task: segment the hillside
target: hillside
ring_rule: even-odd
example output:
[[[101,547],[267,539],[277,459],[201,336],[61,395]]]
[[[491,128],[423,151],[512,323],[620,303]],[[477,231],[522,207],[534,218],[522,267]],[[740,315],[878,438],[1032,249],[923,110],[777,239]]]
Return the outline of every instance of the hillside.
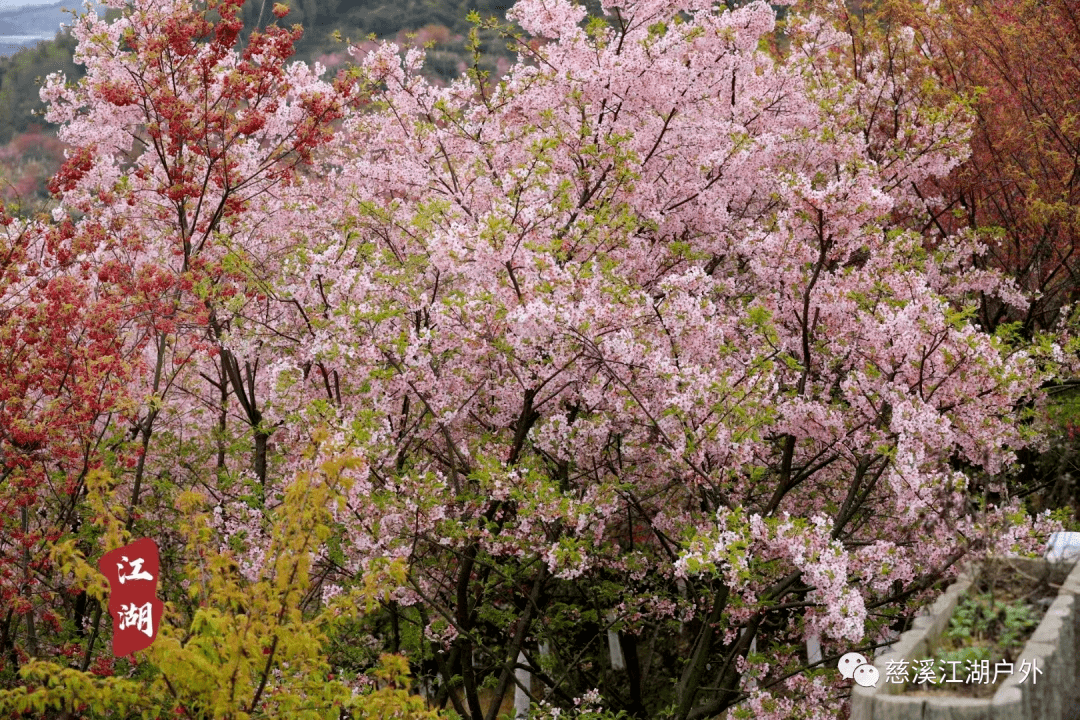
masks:
[[[77,3],[60,1],[49,5],[19,7],[7,9],[0,9],[0,34],[23,35],[40,35],[49,36],[54,35],[61,24],[71,24],[72,14],[63,8],[72,7]]]

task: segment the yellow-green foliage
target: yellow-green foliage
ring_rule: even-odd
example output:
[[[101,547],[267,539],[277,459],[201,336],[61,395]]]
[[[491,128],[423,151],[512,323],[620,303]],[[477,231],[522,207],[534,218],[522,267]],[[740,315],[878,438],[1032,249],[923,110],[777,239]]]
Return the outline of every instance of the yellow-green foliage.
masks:
[[[438,720],[420,697],[409,694],[408,663],[402,656],[384,655],[374,673],[379,689],[357,695],[338,679],[331,679],[324,645],[334,625],[374,609],[390,584],[404,580],[404,566],[389,562],[365,577],[359,587],[339,595],[321,609],[304,609],[311,588],[310,563],[329,533],[330,510],[348,488],[341,471],[360,462],[353,457],[321,463],[316,471],[300,473],[285,490],[283,503],[267,514],[273,531],[264,569],[255,583],[242,578],[232,557],[217,551],[203,497],[190,491],[181,498],[182,512],[190,519],[181,529],[187,544],[186,588],[197,609],[185,619],[170,602],[156,640],[145,652],[135,653],[139,668],[130,678],[100,677],[49,662],[34,661],[21,668],[25,686],[0,693],[0,718],[23,712],[76,711],[82,717],[242,720],[249,718],[327,719],[356,718],[411,720]],[[109,550],[131,541],[110,507],[112,479],[97,471],[88,483],[91,504]],[[91,596],[106,604],[107,582],[70,542],[58,546],[54,555],[63,572],[72,573]]]

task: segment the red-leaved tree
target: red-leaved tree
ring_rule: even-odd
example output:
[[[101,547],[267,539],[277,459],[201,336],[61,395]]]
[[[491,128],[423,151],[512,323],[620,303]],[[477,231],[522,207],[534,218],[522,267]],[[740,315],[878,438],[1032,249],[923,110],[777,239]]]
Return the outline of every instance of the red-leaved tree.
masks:
[[[904,0],[882,5],[883,15],[912,26],[920,33],[921,50],[943,88],[954,93],[973,97],[972,150],[970,157],[947,176],[928,184],[927,191],[942,198],[932,225],[945,234],[964,228],[979,232],[988,250],[975,262],[1010,275],[1033,300],[1024,309],[1011,308],[991,297],[981,297],[979,320],[991,332],[1003,323],[1017,322],[1026,335],[1054,328],[1062,310],[1078,300],[1080,257],[1080,106],[1080,7],[1067,0],[1008,0],[991,4],[952,0],[932,5]]]

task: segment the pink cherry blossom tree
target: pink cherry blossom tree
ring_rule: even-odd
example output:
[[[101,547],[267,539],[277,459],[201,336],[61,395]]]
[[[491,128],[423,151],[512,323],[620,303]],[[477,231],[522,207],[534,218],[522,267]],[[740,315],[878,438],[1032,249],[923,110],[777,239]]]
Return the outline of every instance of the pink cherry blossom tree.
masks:
[[[360,456],[317,561],[311,605],[328,601],[392,559],[410,568],[376,620],[356,631],[432,670],[437,701],[471,720],[494,720],[522,656],[558,706],[572,709],[581,697],[639,717],[706,718],[738,706],[764,718],[833,718],[847,690],[829,662],[850,649],[869,651],[895,636],[891,628],[966,556],[1034,547],[1047,523],[1028,520],[1004,483],[1019,449],[1039,439],[1015,411],[1045,379],[1043,365],[971,324],[971,297],[981,292],[1021,306],[1026,299],[1000,276],[973,268],[971,238],[943,238],[932,251],[900,221],[928,210],[914,187],[949,171],[966,153],[968,117],[962,105],[935,103],[917,74],[888,73],[884,56],[846,57],[851,40],[820,16],[793,14],[785,51],[771,50],[776,16],[763,1],[724,11],[693,0],[610,3],[596,19],[568,0],[520,0],[510,15],[524,30],[518,61],[498,83],[476,71],[440,88],[422,78],[423,51],[382,44],[328,82],[319,68],[285,64],[294,35],[273,27],[236,53],[237,1],[215,3],[216,23],[186,0],[137,0],[110,23],[90,14],[75,28],[88,76],[74,88],[54,76],[42,92],[73,151],[55,186],[61,203],[54,217],[77,238],[96,238],[75,255],[131,290],[135,308],[128,343],[146,353],[123,425],[138,461],[121,483],[129,528],[146,509],[168,542],[171,488],[196,488],[214,509],[218,538],[247,582],[265,577],[275,508],[315,427],[331,429],[319,451]],[[626,669],[607,667],[608,630],[616,630]],[[809,667],[803,643],[820,636],[825,666]],[[976,476],[1003,499],[980,503],[969,491]],[[151,476],[161,497],[143,499]],[[339,652],[339,670],[361,671]]]
[[[969,553],[1022,545],[1031,528],[1015,528],[1015,501],[973,511],[957,458],[998,477],[1029,439],[1012,414],[1039,375],[1027,359],[971,326],[964,298],[976,290],[1024,303],[1007,282],[968,267],[972,243],[950,238],[928,255],[919,237],[888,220],[926,210],[912,184],[947,171],[963,156],[967,133],[963,108],[917,104],[894,92],[897,78],[846,64],[847,39],[817,18],[798,26],[791,55],[781,59],[758,49],[774,18],[762,3],[725,13],[674,3],[638,3],[607,7],[611,22],[583,25],[584,11],[571,3],[522,2],[512,15],[539,43],[522,44],[522,59],[496,87],[472,76],[440,90],[419,78],[422,54],[387,46],[362,58],[364,80],[375,90],[375,110],[347,120],[339,143],[348,160],[329,179],[344,208],[338,241],[305,250],[282,285],[320,326],[305,349],[308,361],[326,363],[354,390],[330,405],[347,444],[360,444],[373,461],[343,520],[348,574],[387,554],[408,558],[415,570],[397,600],[425,630],[445,685],[460,674],[464,700],[444,690],[461,714],[481,720],[479,676],[495,674],[497,698],[511,685],[517,653],[547,639],[554,651],[540,676],[564,699],[598,686],[610,705],[647,717],[672,702],[678,718],[704,718],[742,701],[773,717],[832,716],[838,699],[832,679],[799,674],[805,637],[821,634],[831,656],[886,640],[895,615]],[[614,609],[629,665],[624,679],[600,667],[608,611]],[[686,662],[662,663],[664,646],[685,652]]]
[[[968,553],[1024,547],[1033,528],[1017,526],[1015,500],[976,509],[965,491],[971,478],[953,468],[959,458],[998,479],[1030,437],[1012,411],[1039,378],[1030,360],[972,326],[964,298],[981,291],[1020,305],[1025,301],[1006,281],[968,266],[974,245],[964,238],[947,238],[930,255],[918,237],[888,219],[926,211],[913,183],[948,171],[966,153],[966,116],[961,106],[913,102],[896,90],[898,77],[845,61],[848,39],[818,17],[796,26],[791,53],[780,59],[760,48],[774,15],[763,3],[724,13],[688,3],[646,2],[605,7],[610,20],[585,22],[584,10],[567,2],[521,2],[512,15],[538,43],[522,43],[520,63],[495,87],[474,76],[437,89],[418,76],[423,55],[387,46],[362,58],[363,78],[375,92],[373,111],[346,120],[339,147],[348,160],[330,178],[344,209],[339,239],[304,253],[284,283],[307,317],[323,316],[305,357],[331,366],[353,390],[332,408],[346,444],[361,445],[372,463],[343,517],[346,575],[387,554],[408,558],[414,571],[396,600],[423,629],[445,686],[460,674],[464,699],[444,688],[459,713],[480,720],[479,678],[493,675],[496,700],[512,684],[517,654],[547,640],[555,656],[530,663],[563,701],[597,686],[610,706],[648,717],[671,705],[678,719],[705,718],[744,701],[765,717],[832,717],[841,694],[830,675],[804,674],[803,640],[820,634],[830,657],[887,641],[892,620]],[[626,679],[603,668],[603,641],[611,609],[628,659]]]

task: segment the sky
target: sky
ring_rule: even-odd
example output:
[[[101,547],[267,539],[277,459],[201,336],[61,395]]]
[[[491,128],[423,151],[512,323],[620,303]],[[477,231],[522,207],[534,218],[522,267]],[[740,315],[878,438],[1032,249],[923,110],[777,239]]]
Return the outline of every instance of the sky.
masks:
[[[8,10],[25,6],[32,6],[50,5],[54,4],[59,0],[0,0],[0,11],[4,10]],[[82,0],[69,0],[64,6],[73,9],[82,8]]]

